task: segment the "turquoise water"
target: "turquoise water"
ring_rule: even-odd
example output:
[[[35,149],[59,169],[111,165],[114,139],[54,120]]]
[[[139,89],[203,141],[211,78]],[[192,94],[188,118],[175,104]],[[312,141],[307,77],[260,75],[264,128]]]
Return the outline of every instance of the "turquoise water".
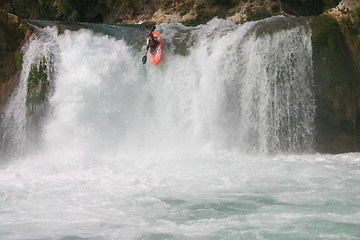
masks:
[[[0,235],[2,239],[358,239],[360,235],[359,205],[360,165],[360,154],[328,155],[288,155],[266,156],[243,156],[235,154],[221,154],[213,156],[161,157],[153,157],[125,159],[121,158],[98,162],[85,159],[54,163],[51,159],[30,158],[14,164],[0,172],[1,209],[0,222]]]

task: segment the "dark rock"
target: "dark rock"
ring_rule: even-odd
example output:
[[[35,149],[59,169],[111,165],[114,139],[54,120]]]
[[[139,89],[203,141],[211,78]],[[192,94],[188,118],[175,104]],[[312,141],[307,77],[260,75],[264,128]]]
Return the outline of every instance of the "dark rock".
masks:
[[[357,72],[347,44],[336,19],[329,16],[320,16],[315,18],[312,24],[313,28],[313,34],[312,38],[313,46],[313,53],[314,71],[316,102],[317,106],[316,127],[316,149],[320,152],[336,153],[353,151],[357,150],[357,142],[359,142],[359,135],[360,119],[357,115],[360,106],[356,105],[359,97],[359,76]]]
[[[4,11],[0,10],[0,77],[0,112],[1,112],[8,97],[13,88],[16,84],[16,73],[20,70],[22,62],[22,55],[19,51],[26,38],[30,35],[31,31],[28,27],[26,23],[22,22],[18,17],[12,14],[5,13]]]

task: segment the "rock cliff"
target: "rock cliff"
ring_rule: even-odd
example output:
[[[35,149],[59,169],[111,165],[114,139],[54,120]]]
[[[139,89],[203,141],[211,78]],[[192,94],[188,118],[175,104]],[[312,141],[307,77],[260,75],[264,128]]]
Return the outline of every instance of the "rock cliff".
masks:
[[[26,38],[30,35],[31,31],[27,24],[22,22],[18,17],[12,14],[5,13],[5,12],[0,10],[0,113],[13,86],[16,84],[16,78],[17,70],[21,69],[22,59],[22,55],[20,51],[19,51]]]
[[[315,87],[317,106],[316,128],[317,130],[317,144],[316,149],[321,152],[326,152],[335,153],[339,152],[360,151],[360,40],[360,2],[356,0],[342,0],[337,7],[330,9],[320,16],[316,17],[313,22],[313,47]]]
[[[189,24],[193,24],[204,23],[216,16],[228,19],[238,23],[250,20],[255,20],[275,15],[284,14],[299,16],[319,15],[326,10],[336,6],[341,0],[209,0],[132,0],[109,0],[105,1],[95,0],[80,1],[64,0],[29,0],[25,1],[21,0],[3,0],[0,4],[0,8],[6,11],[17,15],[22,18],[70,21],[100,22],[109,23],[133,23],[142,21],[167,22],[183,22]]]

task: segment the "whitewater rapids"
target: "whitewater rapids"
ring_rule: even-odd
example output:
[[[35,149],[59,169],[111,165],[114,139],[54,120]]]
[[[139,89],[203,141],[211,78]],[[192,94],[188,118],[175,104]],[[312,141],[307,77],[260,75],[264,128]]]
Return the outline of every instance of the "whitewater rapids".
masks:
[[[24,62],[18,88],[12,97],[1,120],[3,146],[0,153],[6,160],[1,159],[0,178],[0,239],[92,239],[288,239],[360,239],[360,154],[327,155],[314,152],[314,117],[316,113],[313,90],[311,31],[305,21],[282,17],[239,25],[216,19],[205,25],[189,28],[176,24],[162,24],[157,27],[165,42],[166,57],[157,67],[141,63],[147,31],[138,26],[125,26],[88,24],[89,29],[59,33],[56,27],[39,28],[23,49]],[[50,89],[44,105],[30,115],[26,102],[27,80],[31,67],[45,61]]]

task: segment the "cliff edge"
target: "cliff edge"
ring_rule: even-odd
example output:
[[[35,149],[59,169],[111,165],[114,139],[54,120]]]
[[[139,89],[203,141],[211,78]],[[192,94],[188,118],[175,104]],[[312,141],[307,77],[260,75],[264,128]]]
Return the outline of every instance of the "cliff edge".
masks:
[[[0,9],[0,113],[12,89],[16,84],[16,75],[21,68],[22,60],[22,54],[20,51],[21,46],[22,46],[26,39],[31,33],[31,29],[15,15],[7,13]]]

